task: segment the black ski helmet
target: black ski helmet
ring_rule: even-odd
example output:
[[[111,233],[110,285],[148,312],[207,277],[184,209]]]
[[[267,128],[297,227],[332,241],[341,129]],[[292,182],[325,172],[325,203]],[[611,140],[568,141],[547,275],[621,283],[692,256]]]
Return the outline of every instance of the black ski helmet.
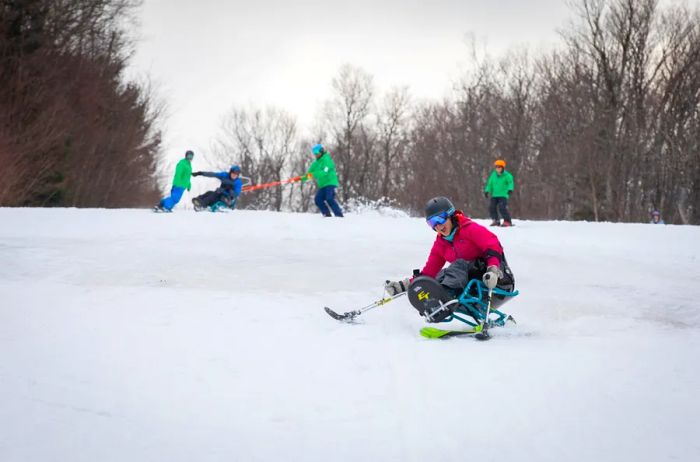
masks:
[[[448,216],[452,216],[455,212],[455,208],[452,202],[448,198],[441,196],[430,199],[427,203],[425,209],[425,215],[426,219],[435,216],[444,212],[446,212]]]

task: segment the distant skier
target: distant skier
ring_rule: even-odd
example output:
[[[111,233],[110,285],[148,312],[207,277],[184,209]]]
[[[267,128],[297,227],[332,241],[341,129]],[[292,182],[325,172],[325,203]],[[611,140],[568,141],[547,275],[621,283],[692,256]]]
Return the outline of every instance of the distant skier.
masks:
[[[504,220],[502,226],[507,227],[513,226],[508,208],[508,199],[512,193],[514,188],[514,181],[511,173],[505,170],[506,162],[500,159],[495,161],[494,165],[495,167],[489,177],[485,187],[484,194],[486,198],[491,197],[490,202],[489,210],[492,221],[491,226],[501,226],[499,215],[499,211]]]
[[[449,290],[452,296],[457,297],[466,286],[469,279],[482,279],[488,288],[500,287],[512,292],[514,285],[513,275],[506,261],[502,247],[496,235],[483,226],[471,220],[461,210],[456,210],[452,202],[447,197],[435,197],[426,204],[425,213],[427,223],[437,234],[426,263],[418,275],[434,278]],[[391,296],[404,292],[409,288],[411,277],[396,281],[386,281],[385,290]],[[449,267],[443,270],[446,262],[452,263]]]
[[[220,172],[194,172],[191,176],[201,176],[220,179],[221,185],[215,190],[207,192],[193,199],[192,200],[195,210],[199,211],[212,206],[220,202],[227,207],[234,209],[237,201],[242,189],[242,182],[240,178],[241,167],[237,165],[232,165],[228,172],[224,171]]]
[[[175,205],[180,201],[185,189],[188,191],[191,189],[191,180],[192,168],[191,163],[194,156],[193,150],[186,150],[185,157],[178,162],[171,189],[170,196],[162,199],[158,205],[154,207],[154,211],[159,212],[171,212]]]
[[[330,155],[321,144],[316,144],[312,149],[312,153],[316,158],[305,175],[301,175],[301,181],[304,182],[312,178],[316,181],[318,189],[315,196],[315,203],[324,217],[331,217],[330,209],[336,217],[343,217],[343,213],[335,198],[335,192],[338,185],[338,180],[334,163]]]
[[[653,224],[665,224],[663,219],[661,219],[661,214],[659,210],[655,209],[651,212],[651,218],[650,223]]]

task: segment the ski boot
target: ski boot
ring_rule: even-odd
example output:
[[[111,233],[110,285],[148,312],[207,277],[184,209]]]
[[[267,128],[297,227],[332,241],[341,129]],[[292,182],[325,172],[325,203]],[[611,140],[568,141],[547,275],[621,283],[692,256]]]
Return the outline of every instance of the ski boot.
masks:
[[[198,198],[193,198],[192,201],[194,208],[195,211],[198,212],[204,210],[205,207],[204,206]]]
[[[508,220],[504,220],[503,224],[500,226],[505,227],[510,227],[514,226],[512,222]]]
[[[501,226],[501,224],[499,220],[493,220],[489,226]]]

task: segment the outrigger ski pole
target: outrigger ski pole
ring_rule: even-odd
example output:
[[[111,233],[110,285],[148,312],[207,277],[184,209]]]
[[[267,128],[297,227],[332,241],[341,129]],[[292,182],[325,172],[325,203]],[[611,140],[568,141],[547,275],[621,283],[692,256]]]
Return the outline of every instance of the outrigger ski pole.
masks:
[[[324,307],[325,311],[333,318],[340,321],[351,322],[358,316],[365,312],[390,302],[395,299],[407,294],[406,292],[402,292],[392,296],[383,298],[371,304],[361,308],[341,314],[337,313],[328,307]]]
[[[477,327],[478,332],[475,334],[475,338],[482,341],[490,339],[490,335],[488,331],[489,317],[491,306],[493,289],[491,287],[488,291],[488,300],[486,313],[481,325]]]

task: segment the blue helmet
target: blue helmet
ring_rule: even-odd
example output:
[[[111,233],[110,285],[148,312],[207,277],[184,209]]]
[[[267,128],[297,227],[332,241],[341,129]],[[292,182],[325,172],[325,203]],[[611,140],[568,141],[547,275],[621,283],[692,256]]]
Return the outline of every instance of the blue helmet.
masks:
[[[312,147],[312,153],[315,155],[319,155],[324,153],[326,151],[321,143],[317,144]]]
[[[241,170],[240,166],[236,165],[232,165],[230,168],[229,173],[240,173],[241,171]]]

